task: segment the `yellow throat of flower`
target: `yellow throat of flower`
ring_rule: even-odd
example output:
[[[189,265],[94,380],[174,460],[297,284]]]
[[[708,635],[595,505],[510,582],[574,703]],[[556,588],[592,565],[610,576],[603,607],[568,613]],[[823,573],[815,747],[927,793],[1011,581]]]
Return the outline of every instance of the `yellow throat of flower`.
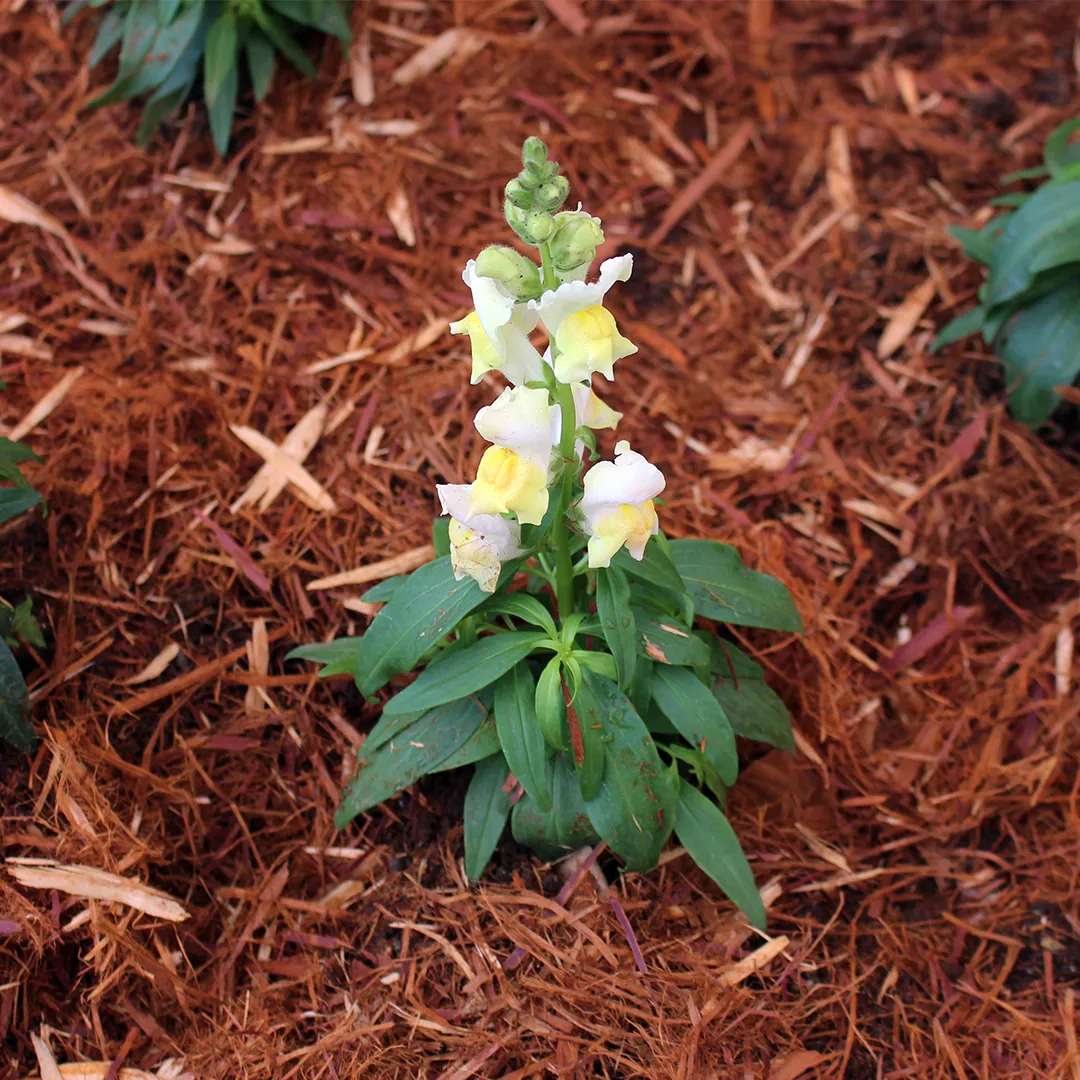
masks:
[[[590,568],[607,567],[612,557],[625,545],[633,557],[638,559],[642,557],[646,543],[659,525],[652,499],[636,504],[622,504],[599,515],[593,523],[593,533],[588,545]]]
[[[559,353],[555,363],[556,375],[565,382],[573,374],[598,371],[610,374],[614,361],[619,358],[616,354],[616,344],[623,340],[619,333],[613,316],[604,308],[598,305],[573,313],[561,321],[556,334],[556,343]]]
[[[485,451],[478,468],[476,479],[473,485],[469,516],[515,512],[521,523],[539,525],[548,507],[547,475],[545,470],[523,459],[511,450],[493,445]]]

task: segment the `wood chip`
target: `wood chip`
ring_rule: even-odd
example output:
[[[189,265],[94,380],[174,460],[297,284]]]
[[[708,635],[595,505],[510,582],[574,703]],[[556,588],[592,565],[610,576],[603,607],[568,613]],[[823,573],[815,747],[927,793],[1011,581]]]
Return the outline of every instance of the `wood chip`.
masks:
[[[768,1074],[769,1080],[796,1080],[809,1070],[815,1068],[828,1060],[830,1056],[820,1052],[811,1050],[800,1050],[777,1058],[773,1062]]]
[[[370,30],[366,26],[357,36],[349,50],[349,66],[353,97],[356,103],[364,107],[370,106],[375,101],[375,91],[372,59]]]
[[[404,553],[381,560],[358,568],[315,580],[307,584],[306,589],[310,591],[323,590],[381,580],[398,574],[407,573],[432,560],[435,554],[433,545],[426,544]]]
[[[893,313],[878,342],[876,355],[880,359],[885,359],[897,351],[911,335],[936,293],[936,285],[932,276],[910,291]]]
[[[825,843],[814,831],[801,823],[796,823],[795,828],[803,837],[811,851],[819,858],[845,873],[853,873],[852,868],[843,854],[830,845]]]
[[[545,5],[554,17],[575,36],[583,36],[588,31],[590,23],[588,19],[577,0],[545,0]]]
[[[337,507],[332,497],[298,462],[286,454],[271,440],[252,428],[241,425],[230,425],[230,429],[242,442],[259,455],[278,472],[285,476],[288,481],[310,498],[314,507],[324,512],[331,513],[336,512]]]
[[[446,319],[433,318],[428,324],[403,339],[390,349],[376,356],[376,362],[392,366],[411,358],[414,354],[429,347],[446,332],[448,323]]]
[[[262,146],[260,152],[265,156],[287,156],[321,151],[329,148],[332,138],[328,135],[313,135],[290,140],[278,140],[267,143]]]
[[[44,345],[25,335],[9,333],[1,333],[0,338],[0,354],[7,353],[33,359],[47,361],[53,358],[53,351],[49,346]]]
[[[1070,626],[1065,626],[1060,630],[1055,643],[1055,690],[1059,697],[1067,699],[1071,686],[1071,675],[1073,662],[1075,642],[1074,634]]]
[[[70,234],[56,218],[44,211],[33,202],[14,190],[0,184],[0,218],[14,224],[26,224],[40,229],[62,240],[75,264],[80,270],[84,269],[84,261]]]
[[[662,242],[686,213],[696,205],[709,189],[727,173],[749,142],[753,127],[752,121],[744,120],[731,135],[725,145],[675,199],[664,215],[659,225],[647,238],[646,245],[656,245]]]
[[[366,359],[374,354],[375,350],[369,347],[365,347],[345,352],[323,360],[315,362],[302,369],[304,374],[320,374],[344,364]]]
[[[253,623],[251,640],[248,644],[248,652],[249,670],[254,674],[265,676],[269,675],[269,644],[266,619],[259,616]],[[263,688],[256,685],[249,685],[245,695],[245,709],[251,712],[262,711],[273,704]]]
[[[180,644],[173,642],[166,646],[138,673],[125,681],[125,685],[131,686],[150,681],[159,677],[177,657],[180,652]]]
[[[302,464],[320,439],[326,422],[328,407],[326,403],[320,403],[308,411],[283,439],[279,448],[282,453],[298,464]],[[267,510],[289,483],[289,477],[273,464],[268,462],[260,468],[246,488],[230,507],[230,511],[235,514],[244,506],[258,501],[259,512]]]
[[[781,387],[787,389],[794,385],[812,355],[814,345],[828,323],[829,313],[836,299],[835,290],[825,300],[821,308],[794,351],[781,379]]]
[[[7,858],[7,871],[19,884],[29,888],[55,889],[68,895],[122,904],[152,916],[174,922],[184,922],[190,916],[183,906],[171,897],[132,878],[127,878],[88,866],[59,864],[47,859]]]
[[[473,31],[461,26],[455,26],[444,31],[422,48],[392,73],[391,78],[397,86],[405,86],[432,73],[452,58],[466,52],[473,55],[485,43],[485,39]]]
[[[64,1080],[107,1080],[112,1069],[112,1080],[160,1080],[160,1074],[151,1073],[138,1068],[122,1067],[118,1070],[113,1069],[113,1062],[109,1061],[81,1062],[60,1064],[58,1068],[58,1076]],[[40,1080],[46,1080],[43,1073]]]
[[[34,1033],[30,1033],[31,1043],[37,1059],[40,1075],[40,1080],[61,1080],[62,1074],[54,1056],[50,1048],[43,1038]]]
[[[845,128],[839,124],[831,128],[827,151],[826,176],[826,187],[835,207],[846,213],[841,222],[842,227],[850,232],[858,226],[857,201],[856,190],[852,170],[849,142]]]
[[[387,215],[398,238],[403,243],[410,247],[416,247],[416,235],[411,212],[409,200],[405,189],[399,185],[389,196],[387,202]]]
[[[673,190],[676,185],[676,176],[673,168],[662,158],[650,149],[639,139],[630,136],[620,139],[620,149],[625,157],[655,184],[668,190]]]
[[[116,337],[126,336],[132,330],[129,325],[112,320],[90,318],[80,321],[77,325],[78,329],[103,336]]]
[[[8,437],[14,441],[18,441],[26,436],[49,416],[64,399],[71,388],[84,372],[83,367],[77,367],[68,371],[9,433]]]
[[[788,937],[782,935],[766,942],[748,956],[720,975],[718,979],[719,985],[726,988],[737,985],[766,966],[786,949],[790,943]]]

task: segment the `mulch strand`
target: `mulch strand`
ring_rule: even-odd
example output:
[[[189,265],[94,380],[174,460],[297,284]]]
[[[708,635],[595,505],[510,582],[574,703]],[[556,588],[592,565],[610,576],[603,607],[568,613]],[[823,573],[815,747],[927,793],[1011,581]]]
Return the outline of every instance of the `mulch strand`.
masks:
[[[214,156],[202,108],[193,106],[140,151],[135,106],[83,107],[114,75],[115,59],[89,73],[90,18],[61,29],[56,5],[8,2],[0,20],[0,210],[25,220],[0,224],[0,420],[42,456],[28,471],[49,506],[0,528],[0,595],[33,594],[49,646],[25,656],[39,746],[30,757],[0,751],[0,1078],[503,1078],[1080,1077],[1077,1041],[1080,705],[1072,637],[1080,609],[1080,444],[1074,412],[1034,435],[1008,417],[1000,367],[977,340],[929,354],[934,329],[971,303],[981,278],[944,229],[983,222],[1002,173],[1039,162],[1046,134],[1079,110],[1076,5],[957,3],[389,2],[354,5],[355,47],[309,39],[320,75],[309,83],[283,63],[265,104],[244,97],[229,159]],[[359,599],[369,583],[427,560],[436,482],[467,482],[483,448],[470,420],[499,384],[468,385],[467,342],[444,331],[470,307],[460,267],[486,243],[508,241],[500,195],[526,134],[547,138],[584,207],[604,219],[608,253],[634,252],[634,278],[611,294],[622,330],[640,345],[604,396],[626,415],[619,433],[666,472],[665,531],[721,539],[791,588],[806,623],[803,636],[735,630],[794,714],[797,755],[746,747],[729,810],[769,906],[768,934],[757,934],[678,848],[652,874],[623,876],[607,851],[572,866],[544,866],[506,836],[480,888],[462,874],[461,775],[434,776],[336,833],[332,815],[379,707],[283,655],[295,644],[362,632],[373,610]]]

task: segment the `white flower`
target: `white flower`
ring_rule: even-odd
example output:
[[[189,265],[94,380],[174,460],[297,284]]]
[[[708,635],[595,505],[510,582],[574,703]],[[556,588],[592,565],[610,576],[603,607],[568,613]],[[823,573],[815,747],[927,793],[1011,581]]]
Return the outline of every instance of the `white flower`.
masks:
[[[505,391],[493,404],[480,410],[474,421],[479,434],[495,444],[483,454],[473,487],[470,514],[499,514],[513,511],[521,523],[540,524],[548,506],[552,451],[558,432],[558,411],[550,406],[547,390],[517,387]]]
[[[626,440],[617,443],[614,462],[602,461],[593,466],[584,476],[584,494],[579,505],[590,536],[588,547],[590,568],[607,567],[615,554],[625,545],[629,554],[636,560],[641,561],[648,538],[658,532],[658,520],[652,500],[662,492],[665,486],[664,475],[641,455],[631,450]]]
[[[450,324],[451,334],[469,334],[472,350],[472,384],[477,383],[489,370],[500,370],[512,384],[517,385],[541,377],[541,357],[527,336],[536,326],[540,316],[526,305],[517,303],[513,295],[497,280],[477,274],[475,260],[469,260],[461,276],[471,290],[475,310],[463,319]]]
[[[451,563],[456,581],[470,575],[484,592],[491,593],[495,591],[503,562],[520,553],[520,527],[517,522],[496,515],[483,515],[469,516],[472,485],[438,485],[437,489],[443,514],[451,515],[449,530]]]
[[[615,429],[624,414],[613,409],[597,396],[590,385],[583,383],[573,385],[572,390],[576,411],[577,426],[590,428],[595,430],[604,429]]]
[[[613,366],[616,361],[637,351],[637,347],[619,333],[614,318],[602,305],[607,293],[617,281],[627,281],[634,265],[631,254],[605,260],[600,267],[600,276],[598,282],[566,281],[556,289],[546,292],[538,301],[530,300],[526,307],[536,312],[543,321],[558,350],[554,365],[555,374],[560,381],[573,383],[588,381],[593,372],[599,371],[609,379],[613,378]]]
[[[485,440],[514,451],[519,457],[544,469],[546,473],[549,468],[553,445],[557,442],[556,425],[557,410],[549,404],[549,395],[546,389],[521,386],[505,390],[491,405],[480,409],[474,419],[475,428]]]

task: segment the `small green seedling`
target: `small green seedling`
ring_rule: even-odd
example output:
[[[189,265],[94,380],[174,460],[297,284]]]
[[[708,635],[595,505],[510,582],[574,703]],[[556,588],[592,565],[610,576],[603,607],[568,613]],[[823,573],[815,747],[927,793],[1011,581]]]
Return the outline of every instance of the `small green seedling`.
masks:
[[[1007,208],[980,230],[952,227],[947,231],[960,242],[966,254],[987,267],[987,277],[977,294],[978,305],[957,317],[940,332],[932,347],[936,350],[978,332],[1003,361],[1010,410],[1017,419],[1033,428],[1048,423],[1061,398],[1057,388],[1071,386],[1080,374],[1080,141],[1069,141],[1080,128],[1080,117],[1057,127],[1046,143],[1043,166],[1016,172],[1004,178],[1003,183],[1042,178],[1044,182],[1035,192],[1012,192],[993,199],[991,205]]]

